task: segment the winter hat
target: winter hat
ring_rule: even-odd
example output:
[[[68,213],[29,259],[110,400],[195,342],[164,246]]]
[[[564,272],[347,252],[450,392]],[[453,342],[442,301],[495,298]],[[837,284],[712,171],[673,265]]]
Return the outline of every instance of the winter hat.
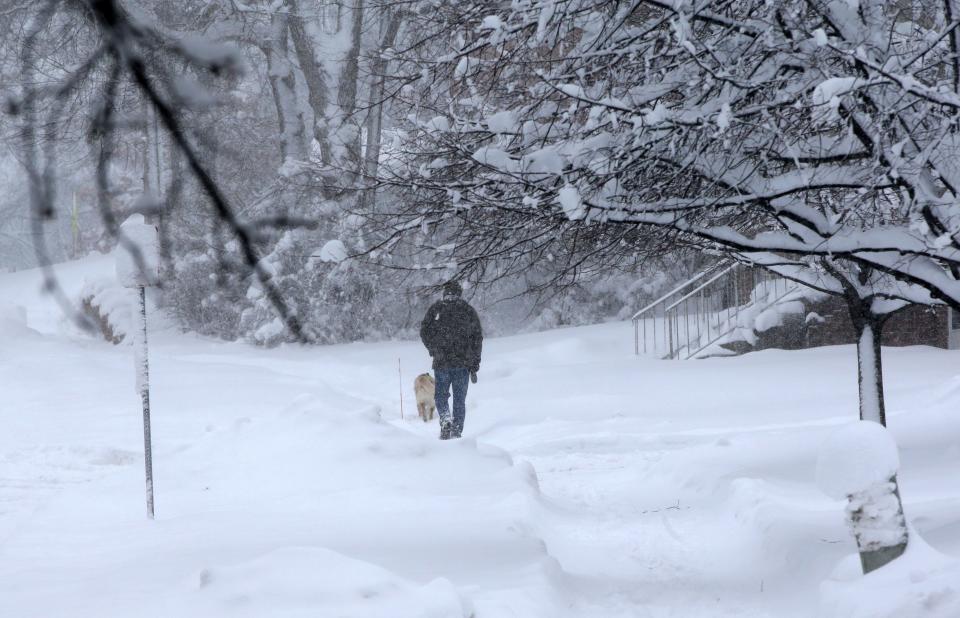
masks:
[[[443,287],[443,294],[444,298],[457,298],[461,297],[462,293],[462,287],[458,282],[454,281],[450,281],[445,283]]]

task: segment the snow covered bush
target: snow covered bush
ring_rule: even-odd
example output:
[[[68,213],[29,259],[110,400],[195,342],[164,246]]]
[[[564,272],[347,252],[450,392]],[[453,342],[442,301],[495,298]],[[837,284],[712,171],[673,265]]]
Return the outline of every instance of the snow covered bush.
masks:
[[[162,299],[164,308],[172,315],[182,328],[205,335],[230,340],[237,339],[240,318],[245,302],[235,274],[224,271],[221,261],[212,250],[202,251],[192,251],[176,259],[170,272],[166,278]]]
[[[355,341],[366,338],[381,338],[396,333],[407,313],[402,310],[402,290],[393,286],[386,274],[347,258],[347,249],[341,241],[322,240],[316,233],[301,230],[286,232],[262,262],[270,274],[271,280],[287,301],[312,341],[319,343],[333,343]],[[240,317],[239,331],[253,343],[270,346],[293,340],[289,331],[276,318],[276,314],[258,282],[252,280],[246,293],[247,305]]]
[[[118,284],[115,280],[103,279],[86,281],[79,292],[77,304],[81,311],[97,329],[104,339],[114,344],[119,344],[124,341],[131,330],[132,313],[134,300],[133,291]]]

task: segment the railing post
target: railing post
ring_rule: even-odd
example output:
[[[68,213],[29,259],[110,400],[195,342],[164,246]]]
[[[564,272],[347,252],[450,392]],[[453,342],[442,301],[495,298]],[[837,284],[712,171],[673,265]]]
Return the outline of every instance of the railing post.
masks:
[[[648,352],[647,347],[647,321],[648,320],[644,319],[643,324],[643,350],[645,356]]]
[[[698,335],[698,347],[702,339],[702,328],[701,321],[709,318],[705,306],[705,294],[703,289],[700,293],[699,314],[697,317]]]
[[[674,350],[673,335],[673,318],[672,313],[667,315],[668,320],[669,346],[669,358],[673,359]]]

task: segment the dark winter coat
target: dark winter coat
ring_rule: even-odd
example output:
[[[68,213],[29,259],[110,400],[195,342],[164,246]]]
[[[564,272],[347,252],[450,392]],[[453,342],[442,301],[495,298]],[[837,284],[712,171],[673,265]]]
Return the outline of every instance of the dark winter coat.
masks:
[[[478,371],[480,366],[483,336],[479,318],[476,312],[467,302],[460,298],[442,300],[430,306],[423,320],[420,331],[421,339],[433,359],[433,369],[467,368],[472,371]]]

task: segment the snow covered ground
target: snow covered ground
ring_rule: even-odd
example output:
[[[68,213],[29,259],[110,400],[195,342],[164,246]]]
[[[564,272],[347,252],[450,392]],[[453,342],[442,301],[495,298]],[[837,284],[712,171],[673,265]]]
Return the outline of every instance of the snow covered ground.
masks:
[[[413,406],[412,379],[430,366],[419,343],[404,342],[265,350],[179,334],[159,318],[150,329],[157,520],[145,519],[141,423],[130,348],[92,340],[64,323],[57,308],[39,294],[36,272],[0,275],[0,616],[15,618],[203,617],[232,616],[553,618],[558,617],[792,617],[820,615],[821,582],[827,594],[845,585],[835,567],[855,549],[843,521],[843,503],[826,498],[815,485],[817,449],[831,430],[857,416],[854,350],[847,346],[795,352],[766,351],[735,358],[672,362],[634,358],[631,325],[621,323],[488,340],[479,384],[471,387],[464,440],[440,443],[436,425],[422,425]],[[889,424],[901,447],[901,487],[910,523],[937,552],[960,558],[960,414],[960,353],[924,348],[885,350]],[[77,293],[86,277],[108,276],[112,260],[96,256],[60,268],[68,292]],[[940,587],[923,600],[933,616],[955,606],[960,590]],[[913,571],[873,582],[876,589],[925,576]],[[405,419],[401,421],[398,359],[402,368]],[[920,560],[946,560],[919,544]]]

